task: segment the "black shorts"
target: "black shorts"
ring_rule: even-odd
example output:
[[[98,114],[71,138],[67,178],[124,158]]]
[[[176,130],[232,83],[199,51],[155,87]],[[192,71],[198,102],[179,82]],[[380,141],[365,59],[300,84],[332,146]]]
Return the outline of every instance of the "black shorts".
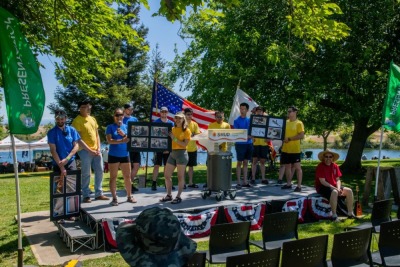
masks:
[[[255,158],[267,159],[269,158],[270,150],[268,146],[260,146],[256,145],[258,146],[253,146],[253,152],[252,157]]]
[[[129,155],[130,161],[132,164],[136,163],[140,164],[141,163],[141,159],[140,152],[129,152]]]
[[[163,165],[165,166],[166,164],[170,153],[158,152],[157,152],[155,156],[155,160],[154,164],[156,165],[163,166]]]
[[[191,167],[196,166],[197,166],[197,151],[193,152],[188,152],[188,156],[189,158],[187,166]]]
[[[280,156],[280,164],[292,164],[301,162],[301,153],[290,153],[282,152]]]
[[[110,155],[109,154],[108,163],[108,164],[119,163],[129,163],[130,161],[130,160],[129,156],[123,157],[118,157]]]
[[[323,197],[329,200],[330,200],[330,198],[331,194],[334,189],[330,187],[328,187],[321,185],[321,186],[318,193]],[[343,191],[343,186],[341,188]]]

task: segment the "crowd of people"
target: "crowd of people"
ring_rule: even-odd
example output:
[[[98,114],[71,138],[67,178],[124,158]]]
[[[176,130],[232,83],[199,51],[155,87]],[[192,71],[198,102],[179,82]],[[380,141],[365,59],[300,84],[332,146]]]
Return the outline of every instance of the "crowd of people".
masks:
[[[114,110],[113,117],[114,122],[106,127],[106,139],[108,146],[105,152],[100,150],[101,143],[96,119],[90,115],[91,105],[88,100],[78,103],[79,113],[70,126],[66,125],[67,116],[64,110],[56,110],[55,115],[56,126],[48,132],[48,141],[53,160],[54,170],[61,173],[61,178],[65,175],[67,170],[77,170],[75,159],[77,153],[81,161],[81,186],[83,203],[88,203],[92,201],[89,187],[91,170],[94,172],[94,200],[110,200],[102,191],[103,172],[110,172],[110,190],[112,197],[110,204],[116,207],[119,203],[116,192],[117,171],[121,170],[126,191],[127,203],[137,203],[132,193],[138,190],[132,183],[137,174],[140,166],[140,152],[128,152],[126,143],[130,140],[127,126],[129,121],[138,122],[137,118],[132,116],[133,110],[132,106],[128,104]],[[193,120],[193,110],[189,107],[175,114],[172,122],[167,116],[169,111],[167,107],[160,107],[160,118],[154,122],[170,124],[173,128],[169,134],[172,142],[172,151],[156,152],[151,190],[157,190],[157,178],[159,174],[159,168],[164,165],[165,188],[168,194],[159,201],[177,204],[182,202],[181,194],[186,187],[185,177],[187,172],[188,178],[187,187],[198,188],[193,179],[193,169],[197,164],[197,146],[195,141],[190,139],[195,135],[200,134],[199,125]],[[295,173],[298,182],[293,192],[301,192],[302,174],[300,140],[304,138],[304,125],[297,117],[298,107],[292,106],[287,109],[287,117],[280,157],[281,167],[279,171],[278,184],[284,184],[280,187],[284,190],[293,188],[292,179]],[[271,140],[249,135],[247,141],[235,143],[237,163],[236,167],[237,189],[251,187],[256,183],[255,178],[258,164],[260,165],[261,179],[261,184],[269,184],[266,174],[265,163],[270,157]],[[330,151],[324,151],[319,157],[321,161],[317,168],[315,184],[317,192],[329,199],[334,215],[336,215],[335,207],[338,197],[346,197],[349,210],[353,203],[353,194],[350,188],[341,187],[340,180],[341,173],[335,162],[339,155]],[[233,128],[249,130],[251,122],[248,116],[249,107],[248,103],[240,103],[240,116],[234,120]],[[215,111],[215,122],[209,123],[209,129],[231,129],[230,125],[224,121],[224,113],[220,111]],[[172,193],[173,188],[172,175],[176,168],[178,179],[178,192],[173,198]],[[267,115],[262,107],[258,107],[253,110],[254,115]],[[249,182],[247,173],[249,161],[252,161],[251,178]],[[227,144],[222,142],[219,146],[221,151],[227,151]],[[286,184],[282,183],[284,175],[286,179]],[[354,216],[351,211],[348,216]]]

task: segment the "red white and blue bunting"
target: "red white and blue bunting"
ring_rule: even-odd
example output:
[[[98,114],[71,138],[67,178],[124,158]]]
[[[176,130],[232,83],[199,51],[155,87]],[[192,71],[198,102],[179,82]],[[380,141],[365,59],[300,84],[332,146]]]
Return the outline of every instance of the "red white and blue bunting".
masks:
[[[332,212],[331,207],[328,200],[326,198],[320,197],[310,197],[308,202],[309,206],[309,210],[312,216],[317,219],[331,219],[332,217]]]
[[[308,201],[307,197],[301,197],[303,198],[294,199],[287,201],[284,205],[282,209],[284,212],[291,211],[298,211],[298,220],[300,223],[304,222],[306,213],[307,211],[308,203],[307,205]]]
[[[211,230],[211,226],[215,225],[218,215],[218,208],[212,208],[195,214],[185,213],[173,213],[178,219],[180,221],[181,227],[185,235],[189,237],[194,238],[204,237],[209,235]]]
[[[116,238],[116,231],[119,225],[123,222],[128,222],[133,223],[134,221],[130,219],[120,218],[106,218],[102,220],[102,224],[104,232],[105,240],[111,249],[117,249]]]
[[[247,221],[251,221],[251,230],[257,230],[261,229],[263,223],[266,206],[263,202],[258,204],[245,204],[233,206],[225,207],[224,209],[226,218],[229,223],[233,223]]]

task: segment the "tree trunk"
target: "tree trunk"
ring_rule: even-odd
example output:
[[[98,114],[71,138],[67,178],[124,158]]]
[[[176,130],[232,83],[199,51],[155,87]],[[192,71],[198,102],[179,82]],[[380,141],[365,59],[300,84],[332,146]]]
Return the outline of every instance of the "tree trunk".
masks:
[[[368,137],[376,130],[375,127],[368,128],[368,119],[362,118],[354,122],[354,129],[352,137],[346,158],[344,162],[340,167],[341,171],[345,173],[357,173],[361,172],[361,159],[364,148]]]

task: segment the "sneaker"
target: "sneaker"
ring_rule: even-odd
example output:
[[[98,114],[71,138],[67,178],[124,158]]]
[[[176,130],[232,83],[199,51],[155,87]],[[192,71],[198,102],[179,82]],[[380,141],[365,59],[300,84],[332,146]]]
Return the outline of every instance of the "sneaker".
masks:
[[[187,189],[186,183],[185,185],[184,183],[183,189]]]
[[[116,199],[112,199],[112,201],[110,203],[111,206],[118,206],[118,200]]]
[[[151,190],[156,191],[157,189],[157,184],[154,180],[152,184]]]
[[[104,196],[106,195],[101,195],[97,197],[96,196],[95,200],[108,200],[111,198]]]
[[[291,189],[292,187],[292,185],[287,185],[287,184],[283,186],[282,185],[281,189]]]
[[[92,202],[90,197],[85,197],[83,200],[84,203],[91,203]]]
[[[198,188],[198,185],[193,183],[194,184],[190,184],[186,187],[193,188]]]
[[[282,184],[283,182],[283,180],[279,180],[278,178],[277,184]]]
[[[236,189],[241,189],[243,187],[239,184],[236,184]]]
[[[270,182],[266,179],[265,179],[260,182],[263,184],[268,185],[269,183]]]
[[[294,190],[294,192],[301,192],[301,187],[299,187],[297,186]]]
[[[138,187],[137,189],[132,183],[132,192],[139,191]]]
[[[340,221],[337,215],[333,215],[331,218],[332,221],[335,222],[340,222]]]
[[[251,179],[253,180],[250,180],[250,184],[255,185],[256,183],[255,179]]]
[[[242,187],[249,188],[253,187],[248,183],[246,184],[242,184]]]

